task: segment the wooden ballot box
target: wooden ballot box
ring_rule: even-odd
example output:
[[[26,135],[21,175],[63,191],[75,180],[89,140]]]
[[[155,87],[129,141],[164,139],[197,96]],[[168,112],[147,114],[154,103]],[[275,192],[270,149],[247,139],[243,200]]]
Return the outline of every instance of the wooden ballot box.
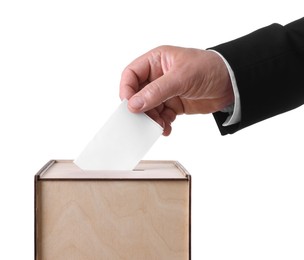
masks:
[[[35,176],[35,260],[46,260],[74,259],[87,260],[117,260],[186,260],[191,259],[191,177],[177,161],[141,161],[133,171],[84,171],[77,167],[71,160],[51,160]]]

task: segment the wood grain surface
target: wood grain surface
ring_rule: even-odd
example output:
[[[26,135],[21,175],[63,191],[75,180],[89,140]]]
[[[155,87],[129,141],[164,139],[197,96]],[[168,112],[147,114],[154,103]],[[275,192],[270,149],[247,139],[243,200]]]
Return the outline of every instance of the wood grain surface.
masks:
[[[152,180],[126,180],[122,181],[118,180],[109,181],[95,180],[90,181],[72,180],[54,180],[50,181],[41,181],[37,182],[36,199],[36,235],[37,259],[46,260],[52,259],[56,260],[81,259],[87,260],[96,259],[123,260],[121,259],[144,260],[184,260],[189,259],[190,242],[189,231],[189,207],[189,181],[185,180]]]

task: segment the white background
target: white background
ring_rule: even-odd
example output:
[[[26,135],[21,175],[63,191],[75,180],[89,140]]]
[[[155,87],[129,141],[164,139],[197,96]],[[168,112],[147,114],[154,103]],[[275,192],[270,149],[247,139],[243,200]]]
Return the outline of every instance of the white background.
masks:
[[[28,1],[2,0],[0,6],[0,185],[0,259],[34,259],[34,174],[50,159],[74,159],[120,103],[118,89],[121,73],[125,66],[139,55],[159,45],[167,44],[204,49],[231,40],[274,22],[285,24],[303,16],[303,1],[231,1],[160,0],[148,1],[142,0],[82,1],[78,0]],[[304,259],[304,172],[303,159],[304,107],[295,110],[260,123],[226,137],[221,136],[211,115],[179,116],[173,125],[173,131],[170,137],[161,137],[144,159],[179,160],[193,177],[192,253],[194,260],[231,259]]]

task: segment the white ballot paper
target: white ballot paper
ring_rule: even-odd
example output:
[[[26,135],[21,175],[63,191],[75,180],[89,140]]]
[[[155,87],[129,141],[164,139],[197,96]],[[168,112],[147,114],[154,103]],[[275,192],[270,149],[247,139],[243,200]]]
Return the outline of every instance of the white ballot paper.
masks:
[[[128,100],[124,100],[118,108],[105,124],[88,144],[84,150],[74,162],[79,167],[84,170],[133,170],[138,163],[161,135],[163,131],[162,127],[144,113],[136,114],[130,112],[127,107]]]

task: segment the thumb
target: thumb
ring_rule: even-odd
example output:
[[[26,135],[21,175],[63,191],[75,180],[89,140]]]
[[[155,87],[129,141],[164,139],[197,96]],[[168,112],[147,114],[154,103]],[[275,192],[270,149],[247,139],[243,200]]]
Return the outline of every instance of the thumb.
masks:
[[[178,87],[176,79],[172,73],[170,71],[164,75],[158,78],[147,85],[140,91],[130,98],[128,103],[129,109],[133,112],[145,112],[154,108],[158,106],[170,98],[178,95]]]

